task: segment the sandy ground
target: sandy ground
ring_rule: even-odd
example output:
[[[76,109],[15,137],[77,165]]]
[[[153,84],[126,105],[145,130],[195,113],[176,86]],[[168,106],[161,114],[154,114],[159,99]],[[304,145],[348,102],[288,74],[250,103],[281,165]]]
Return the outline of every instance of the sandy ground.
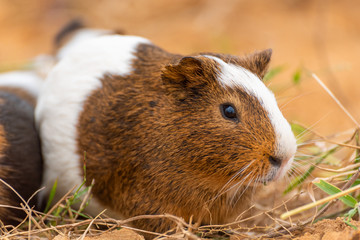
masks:
[[[342,219],[330,220],[327,219],[315,224],[312,226],[307,227],[303,230],[296,233],[303,236],[299,237],[295,237],[294,239],[299,240],[351,240],[356,240],[360,239],[360,231],[354,229],[346,224]],[[360,226],[359,222],[353,221],[350,223],[359,228]]]
[[[10,0],[0,0],[0,71],[20,66],[38,54],[52,52],[52,38],[61,27],[72,19],[80,17],[91,27],[120,29],[130,34],[145,36],[168,51],[184,54],[205,51],[222,52],[240,55],[262,49],[273,48],[273,58],[271,67],[283,67],[281,73],[274,78],[270,85],[276,94],[284,113],[289,120],[301,122],[324,134],[333,134],[356,126],[313,79],[309,76],[308,72],[315,72],[336,95],[356,119],[360,122],[360,93],[360,82],[356,71],[360,68],[358,57],[360,53],[360,1],[345,0],[341,1],[333,0],[225,0],[221,1],[211,0],[159,0],[155,1],[141,0],[134,1],[130,0],[79,1],[63,0],[38,0],[32,1]],[[317,234],[316,229],[317,225],[300,239],[339,239],[335,238],[324,238],[329,235],[327,229],[344,229],[343,239],[359,239],[359,232],[353,231],[347,227],[339,228],[339,221],[325,222],[331,227],[318,227],[324,232]],[[302,70],[301,85],[294,85],[292,79],[295,71]],[[330,225],[337,224],[337,228]]]
[[[310,226],[304,228],[299,230],[292,233],[292,236],[279,237],[273,238],[279,240],[287,240],[291,239],[296,240],[356,240],[360,239],[360,230],[356,230],[351,227],[345,223],[342,219],[338,218],[339,219],[331,220],[327,219]],[[144,238],[140,235],[131,230],[125,229],[121,229],[106,233],[100,236],[92,237],[85,237],[84,240],[113,240],[117,239],[128,240],[143,240]],[[69,238],[59,235],[53,239],[56,240],[68,240]],[[231,236],[229,240],[236,240],[247,239],[243,237]],[[351,225],[352,224],[357,227],[360,227],[360,223],[355,221],[351,221]],[[273,240],[268,238],[262,238],[268,240]]]

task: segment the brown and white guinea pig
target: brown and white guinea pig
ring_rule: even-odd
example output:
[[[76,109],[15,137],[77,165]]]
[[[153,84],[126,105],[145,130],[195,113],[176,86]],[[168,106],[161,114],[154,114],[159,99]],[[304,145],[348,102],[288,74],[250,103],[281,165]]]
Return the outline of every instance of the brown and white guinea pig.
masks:
[[[203,224],[214,223],[224,223],[230,221],[246,207],[249,201],[247,191],[253,185],[271,181],[284,175],[291,165],[296,148],[296,142],[289,125],[278,108],[274,95],[269,91],[261,80],[265,73],[271,56],[271,50],[260,51],[244,57],[210,53],[184,56],[167,52],[143,38],[134,36],[109,35],[96,37],[81,43],[67,52],[49,74],[39,98],[36,110],[36,121],[42,141],[42,148],[45,164],[44,184],[48,193],[55,180],[58,179],[57,200],[75,185],[79,186],[83,180],[83,166],[85,162],[87,185],[94,179],[93,198],[87,209],[88,213],[96,215],[106,208],[109,215],[122,218],[145,214],[157,214],[170,213],[188,220],[193,216],[193,221],[199,221]],[[134,222],[132,226],[153,231],[164,231],[172,227],[171,222],[164,220],[145,220]]]
[[[17,71],[0,74],[0,178],[12,187],[26,202],[40,188],[42,176],[42,161],[39,137],[35,128],[34,111],[37,95],[43,81],[36,71]],[[16,224],[26,216],[25,211],[21,210],[16,210],[11,207],[21,208],[20,204],[25,204],[15,192],[3,183],[1,181],[0,186],[0,221],[4,224]],[[37,199],[36,194],[29,203],[30,208],[36,203]]]

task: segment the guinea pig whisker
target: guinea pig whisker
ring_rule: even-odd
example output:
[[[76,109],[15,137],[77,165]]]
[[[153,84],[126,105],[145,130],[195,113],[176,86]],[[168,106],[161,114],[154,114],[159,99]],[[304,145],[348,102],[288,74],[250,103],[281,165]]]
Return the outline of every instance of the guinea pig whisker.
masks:
[[[231,191],[231,190],[235,189],[234,193],[231,193],[232,197],[231,199],[233,199],[236,194],[237,194],[238,190],[238,189],[242,187],[244,182],[248,179],[249,176],[251,176],[252,172],[250,172],[239,182],[238,182],[232,186],[227,189],[227,190],[223,192],[218,194],[218,197],[222,195],[227,192]],[[229,201],[232,202],[232,200]]]
[[[290,183],[292,178],[293,179],[297,177],[301,176],[305,173],[304,172],[299,170],[299,169],[295,167],[293,168],[288,172],[291,173],[286,175],[289,179]]]
[[[294,158],[294,163],[301,164],[305,163],[306,164],[310,163],[308,162],[319,156],[315,155],[303,154],[304,155],[299,155]]]
[[[316,157],[316,155],[307,154],[299,152],[295,158],[293,159],[295,160],[299,160],[297,161],[301,160],[300,161],[304,159],[301,159],[305,157],[309,158]],[[307,160],[306,158],[305,160]]]
[[[253,186],[251,196],[252,198],[255,194],[255,192],[257,188],[260,184],[260,181],[262,177],[260,176],[262,175],[258,175],[255,180],[254,183],[254,188]]]
[[[303,165],[301,163],[294,161],[292,164],[291,169],[300,167]]]
[[[298,169],[294,168],[292,171],[294,172],[294,174],[290,176],[294,177],[297,177],[303,175],[303,172]]]
[[[308,154],[309,152],[307,149],[305,152],[305,149],[300,149],[302,148],[298,149],[297,148],[296,156],[300,156],[299,155],[301,156],[303,154]]]
[[[296,141],[300,140],[306,136],[307,135],[311,133],[311,132],[315,127],[317,125],[325,118],[329,115],[327,114],[326,114],[313,124],[310,126],[306,128],[306,129],[296,136]]]
[[[235,180],[240,174],[244,172],[250,167],[253,162],[251,162],[244,167],[235,173],[224,185],[219,192],[221,192],[225,189],[226,189],[229,184],[231,184],[231,182]]]
[[[311,133],[311,130],[315,128],[314,127],[319,123],[320,120],[321,122],[321,119],[315,122],[315,123],[310,126],[306,128],[300,133],[296,136],[296,140],[300,140],[305,134],[307,134]]]
[[[219,191],[217,195],[209,201],[214,201],[222,195],[230,191],[235,188],[238,184],[242,184],[246,180],[250,173],[242,179],[243,180],[233,185],[228,188],[227,188],[231,183],[234,179],[235,179],[244,171],[251,165],[251,162],[248,166],[240,170],[235,174],[234,175]]]
[[[298,149],[302,147],[302,146],[306,146],[312,144],[314,144],[320,141],[325,141],[321,138],[312,138],[311,140],[307,140],[301,143],[298,143],[297,145]]]
[[[231,206],[235,206],[240,199],[249,187],[254,181],[255,177],[255,175],[253,175],[249,180],[245,187],[241,192],[242,193],[238,194],[239,191],[242,186],[240,184],[237,188],[235,194],[234,193],[230,202],[233,205]],[[236,196],[236,200],[235,202],[235,198]]]
[[[290,174],[289,176],[288,174],[289,177],[294,178],[298,177],[302,175],[302,173],[295,169],[291,171]]]
[[[311,134],[311,130],[309,129],[305,129],[305,130],[296,136],[296,141],[298,142],[305,138]]]
[[[238,191],[239,191],[242,186],[243,188],[242,184],[237,186],[237,188],[235,194],[233,194],[232,199],[231,203],[232,202],[233,202],[235,197],[239,198],[237,199],[241,198],[241,197],[248,188],[250,186],[251,186],[254,181],[254,180],[256,176],[256,175],[252,173],[254,172],[250,172],[249,175],[251,174],[252,177],[251,177],[246,185],[240,194],[238,196]]]
[[[254,175],[249,181],[247,185],[243,191],[239,194],[238,195],[239,190],[243,187],[243,184],[245,180],[235,184],[235,185],[230,188],[232,188],[236,187],[236,189],[234,193],[232,194],[231,199],[229,197],[228,200],[227,200],[231,207],[232,206],[234,208],[238,202],[241,197],[249,186],[250,186],[253,181]],[[252,172],[251,172],[246,176],[247,179],[250,175],[251,177]],[[226,210],[229,211],[230,209]],[[236,202],[235,200],[236,198]],[[254,192],[254,189],[253,190]]]
[[[293,169],[301,166],[301,163],[294,161],[291,166],[290,169]]]
[[[295,168],[303,166],[304,165],[300,162],[298,162],[303,160],[301,159],[298,161],[293,161],[291,168]],[[306,163],[308,162],[307,160]]]
[[[252,161],[243,168],[241,169],[232,176],[224,185],[220,190],[218,194],[216,195],[215,199],[227,192],[231,190],[235,186],[229,187],[231,188],[226,189],[238,176],[249,168],[254,161]]]
[[[284,108],[289,104],[298,99],[308,95],[310,93],[304,93],[299,95],[298,95],[294,97],[290,97],[292,98],[290,99],[283,104],[279,106],[279,108],[282,112],[283,111],[287,108]],[[289,98],[289,96],[284,96],[280,97],[276,97],[277,102],[280,98],[280,100],[284,98]]]

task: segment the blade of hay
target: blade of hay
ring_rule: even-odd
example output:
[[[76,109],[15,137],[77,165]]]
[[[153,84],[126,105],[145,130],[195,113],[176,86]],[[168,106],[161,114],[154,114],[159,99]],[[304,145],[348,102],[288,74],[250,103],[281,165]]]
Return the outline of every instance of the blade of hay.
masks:
[[[320,180],[312,182],[322,190],[330,195],[333,195],[337,193],[341,192],[341,190],[335,186],[323,180]],[[342,202],[352,208],[353,208],[356,206],[357,202],[355,198],[354,198],[350,195],[346,195],[338,198],[342,201]]]
[[[303,206],[290,211],[285,213],[280,216],[281,219],[285,219],[289,217],[302,212],[310,209],[314,207],[331,201],[349,194],[355,191],[360,189],[360,185],[358,185],[338,193],[327,197],[317,201]]]
[[[312,73],[311,75],[319,84],[331,97],[345,113],[352,121],[356,124],[357,128],[360,128],[360,125],[356,120],[343,105],[335,96],[327,86],[318,78],[316,74]]]

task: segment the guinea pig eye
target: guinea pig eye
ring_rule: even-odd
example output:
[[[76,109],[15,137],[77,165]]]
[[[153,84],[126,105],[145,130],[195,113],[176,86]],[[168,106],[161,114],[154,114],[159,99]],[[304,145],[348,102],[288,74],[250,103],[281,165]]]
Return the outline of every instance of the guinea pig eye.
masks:
[[[223,117],[226,119],[234,121],[238,121],[237,113],[235,109],[235,107],[234,107],[230,104],[222,104],[220,107]]]

